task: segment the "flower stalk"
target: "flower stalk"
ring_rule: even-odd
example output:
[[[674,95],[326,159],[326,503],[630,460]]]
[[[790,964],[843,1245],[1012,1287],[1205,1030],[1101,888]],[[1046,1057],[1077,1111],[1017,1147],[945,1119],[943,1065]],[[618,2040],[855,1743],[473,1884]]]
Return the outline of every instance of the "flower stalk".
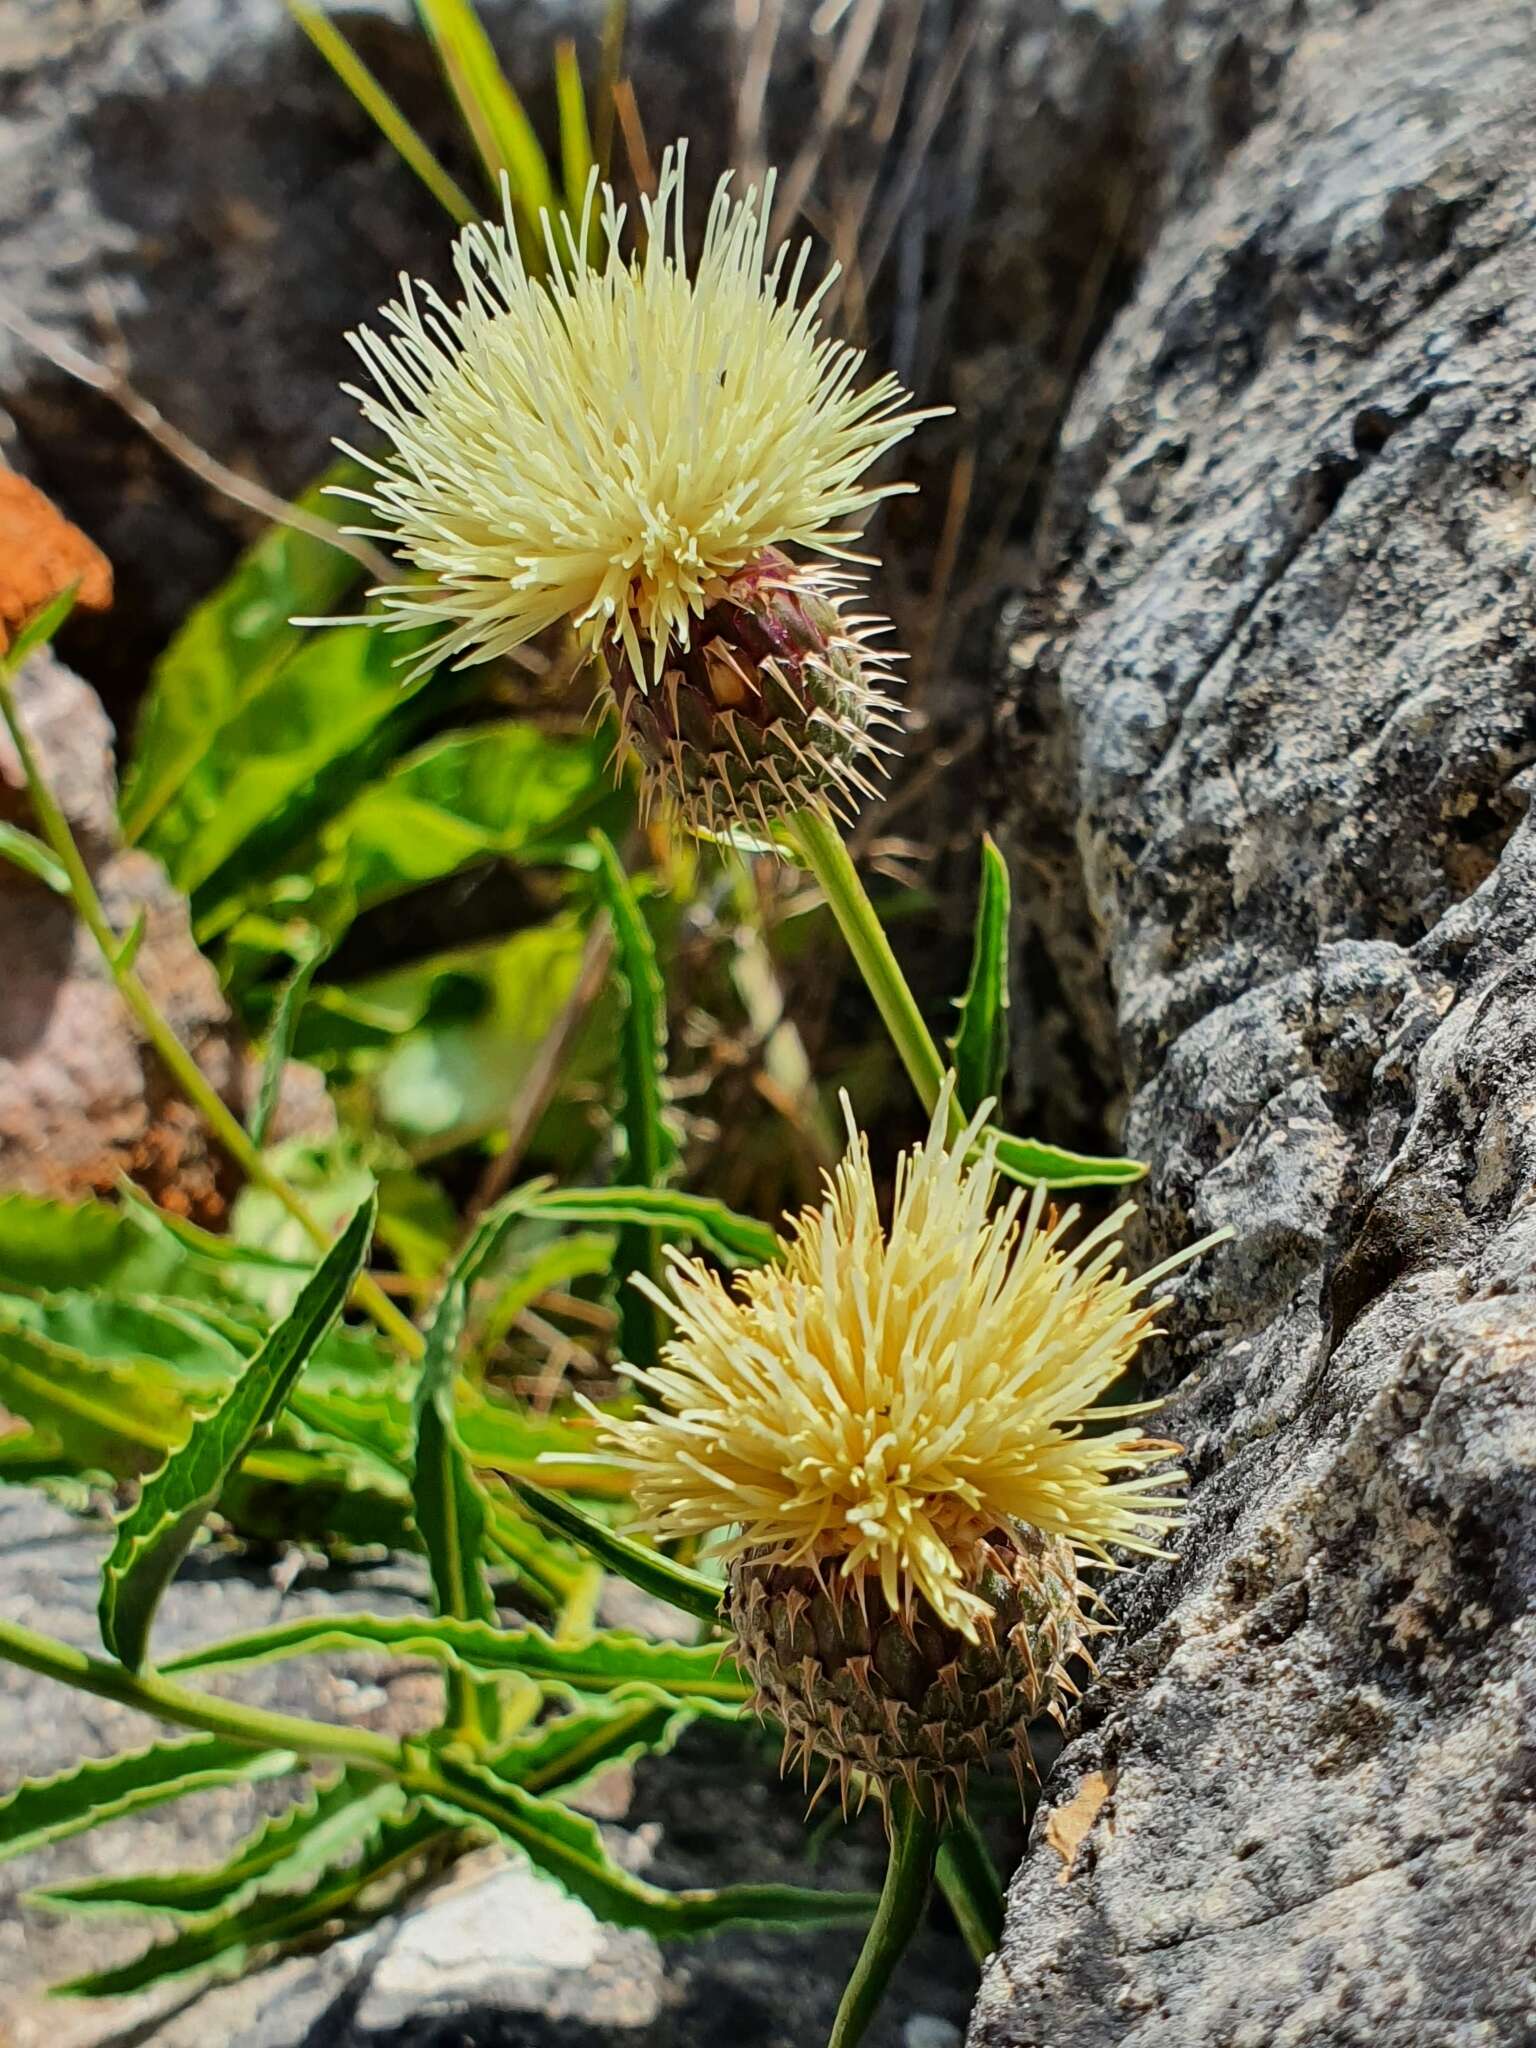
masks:
[[[856,1966],[846,1986],[827,2048],[857,2048],[920,1921],[929,1896],[940,1835],[936,1823],[903,1788],[894,1787],[887,1799],[888,1863],[879,1905]]]
[[[786,831],[818,882],[926,1112],[932,1116],[943,1088],[946,1068],[839,831],[825,811],[812,804],[795,813],[786,823]],[[949,1133],[954,1137],[964,1126],[964,1114],[952,1094],[949,1106]]]

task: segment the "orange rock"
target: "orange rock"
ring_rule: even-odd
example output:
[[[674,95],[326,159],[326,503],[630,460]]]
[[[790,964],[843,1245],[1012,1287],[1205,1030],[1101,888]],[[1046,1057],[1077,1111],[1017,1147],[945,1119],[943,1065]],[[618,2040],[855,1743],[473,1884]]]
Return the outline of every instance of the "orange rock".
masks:
[[[76,603],[85,610],[105,610],[112,599],[112,571],[106,557],[80,530],[62,516],[45,495],[21,476],[0,468],[0,652],[4,652],[24,622],[72,584],[78,584]]]

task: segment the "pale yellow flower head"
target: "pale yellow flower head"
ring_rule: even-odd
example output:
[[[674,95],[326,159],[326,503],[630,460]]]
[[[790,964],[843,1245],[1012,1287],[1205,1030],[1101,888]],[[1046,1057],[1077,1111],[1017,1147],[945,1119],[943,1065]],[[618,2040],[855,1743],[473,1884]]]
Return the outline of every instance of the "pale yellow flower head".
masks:
[[[922,418],[892,375],[857,389],[863,354],[820,333],[817,308],[831,278],[802,298],[810,246],[766,248],[772,183],[735,201],[724,178],[715,191],[698,268],[689,276],[683,245],[684,144],[666,154],[655,199],[642,199],[640,249],[626,247],[625,213],[610,188],[594,189],[567,250],[551,248],[548,278],[530,277],[511,225],[470,224],[456,243],[457,303],[403,277],[400,300],[383,312],[390,333],[351,336],[376,388],[352,393],[393,449],[359,497],[379,523],[361,530],[390,543],[431,581],[377,592],[396,627],[440,625],[429,660],[488,661],[565,618],[592,648],[619,645],[643,684],[659,683],[669,648],[687,649],[690,629],[729,578],[774,546],[848,558],[860,516],[903,483],[870,484],[866,472]]]
[[[1082,1559],[1107,1562],[1112,1548],[1157,1554],[1157,1537],[1179,1518],[1167,1442],[1148,1440],[1132,1418],[1156,1404],[1096,1405],[1152,1329],[1159,1306],[1146,1292],[1203,1244],[1134,1279],[1118,1263],[1129,1204],[1069,1245],[1077,1210],[1047,1216],[1044,1191],[1017,1191],[994,1209],[996,1170],[986,1150],[973,1158],[981,1119],[955,1144],[946,1143],[947,1097],[925,1143],[901,1159],[889,1226],[882,1224],[866,1141],[850,1126],[850,1149],[829,1181],[825,1202],[796,1219],[782,1261],[723,1281],[704,1265],[672,1252],[669,1297],[651,1289],[676,1327],[655,1370],[635,1373],[656,1405],[610,1428],[607,1443],[631,1471],[642,1526],[665,1538],[722,1531],[724,1552],[875,1576],[892,1610],[921,1595],[942,1620],[971,1634],[990,1609],[972,1589],[990,1540],[1018,1524],[1067,1541]]]

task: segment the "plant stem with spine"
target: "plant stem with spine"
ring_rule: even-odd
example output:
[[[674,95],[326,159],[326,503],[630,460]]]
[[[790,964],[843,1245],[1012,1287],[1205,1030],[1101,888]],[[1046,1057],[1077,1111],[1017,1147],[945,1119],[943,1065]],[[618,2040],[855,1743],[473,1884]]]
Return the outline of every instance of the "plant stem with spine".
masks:
[[[853,2048],[861,2040],[887,1988],[893,1972],[918,1925],[929,1897],[940,1829],[904,1787],[895,1784],[887,1795],[888,1865],[875,1917],[839,2007],[827,2048]]]
[[[823,809],[810,805],[789,817],[786,829],[818,881],[922,1103],[930,1115],[937,1105],[947,1066],[927,1026],[837,827]],[[956,1136],[964,1127],[964,1116],[952,1096],[950,1108],[951,1133]]]
[[[0,710],[20,761],[37,824],[66,873],[75,909],[96,944],[128,1009],[183,1095],[205,1120],[214,1137],[250,1180],[268,1191],[301,1226],[319,1251],[329,1249],[330,1236],[289,1183],[272,1168],[172,1029],[125,955],[125,943],[112,930],[98,892],[68,822],[47,781],[17,708],[10,679],[0,674]],[[418,1330],[366,1273],[355,1282],[354,1299],[409,1356],[419,1356],[423,1345]]]

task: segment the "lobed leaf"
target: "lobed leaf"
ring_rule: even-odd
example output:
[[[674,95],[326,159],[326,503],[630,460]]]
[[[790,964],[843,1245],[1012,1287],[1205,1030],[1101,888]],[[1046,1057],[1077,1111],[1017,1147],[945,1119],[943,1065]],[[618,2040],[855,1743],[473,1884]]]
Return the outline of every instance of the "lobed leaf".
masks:
[[[330,1782],[261,1823],[225,1862],[212,1868],[182,1872],[120,1873],[40,1888],[29,1894],[29,1903],[61,1911],[151,1910],[182,1918],[203,1916],[242,1901],[255,1890],[292,1890],[317,1875],[371,1830],[377,1818],[400,1811],[406,1799],[396,1786],[367,1775],[346,1770]]]
[[[145,1808],[204,1790],[283,1775],[296,1768],[299,1760],[287,1751],[253,1749],[250,1745],[211,1735],[196,1735],[101,1759],[89,1760],[46,1780],[27,1780],[0,1801],[0,1860],[6,1860]]]
[[[537,1192],[529,1201],[530,1212],[565,1221],[612,1223],[692,1238],[728,1266],[765,1264],[780,1256],[780,1241],[772,1228],[735,1211],[716,1198],[686,1194],[678,1190],[638,1186],[617,1186],[606,1188],[551,1189]]]
[[[691,1645],[654,1641],[623,1631],[602,1631],[583,1640],[566,1641],[534,1628],[501,1630],[484,1622],[437,1617],[382,1617],[362,1614],[307,1617],[215,1643],[178,1658],[164,1668],[171,1673],[223,1671],[298,1655],[378,1651],[402,1657],[426,1657],[481,1678],[518,1675],[575,1692],[603,1695],[638,1690],[720,1718],[732,1718],[752,1696],[752,1685],[729,1659],[721,1642]]]
[[[694,1716],[670,1700],[620,1694],[584,1704],[570,1712],[554,1716],[516,1737],[496,1754],[488,1766],[500,1777],[537,1793],[568,1792],[584,1784],[609,1767],[645,1755],[664,1753]]]
[[[502,1838],[520,1848],[529,1860],[611,1925],[641,1929],[659,1937],[695,1934],[734,1924],[808,1926],[867,1919],[877,1902],[873,1896],[814,1891],[781,1884],[741,1885],[712,1890],[669,1891],[642,1881],[616,1864],[606,1850],[596,1823],[554,1800],[542,1798],[446,1751],[434,1758],[434,1767],[448,1791],[423,1790],[423,1796],[450,1819],[488,1822]]]
[[[439,1817],[409,1807],[402,1815],[378,1820],[358,1859],[322,1877],[307,1894],[261,1893],[190,1923],[167,1942],[156,1944],[125,1964],[88,1974],[56,1987],[57,1995],[102,1997],[131,1994],[220,1964],[223,1974],[235,1974],[258,1957],[279,1953],[331,1927],[341,1929],[360,1912],[360,1896],[389,1876],[398,1873],[449,1831]]]
[[[135,1506],[118,1521],[113,1549],[104,1568],[98,1612],[103,1642],[109,1651],[135,1670],[142,1663],[156,1606],[199,1527],[217,1501],[225,1483],[257,1437],[270,1428],[317,1343],[338,1316],[366,1257],[376,1211],[376,1196],[365,1202],[318,1266],[286,1317],[276,1325],[221,1403],[197,1422],[188,1438],[145,1483]]]

